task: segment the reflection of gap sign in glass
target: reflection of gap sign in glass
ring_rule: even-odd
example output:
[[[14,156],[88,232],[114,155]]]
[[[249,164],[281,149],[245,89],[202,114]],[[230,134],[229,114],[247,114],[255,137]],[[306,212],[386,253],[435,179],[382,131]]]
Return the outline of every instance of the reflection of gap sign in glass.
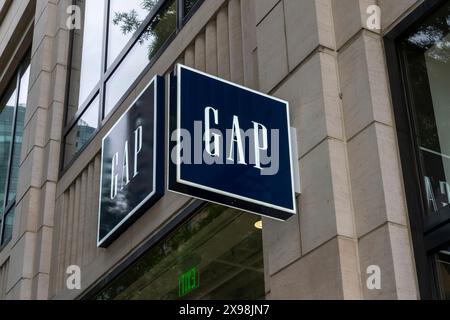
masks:
[[[286,220],[296,213],[293,166],[290,131],[289,106],[287,102],[281,100],[206,74],[179,64],[175,72],[170,77],[170,139],[169,190],[235,208],[282,220]]]
[[[120,191],[124,190],[124,189],[130,182],[130,154],[132,151],[133,161],[132,175],[131,179],[137,178],[138,172],[138,158],[142,150],[143,127],[140,125],[133,131],[133,136],[131,141],[125,139],[123,150],[121,166],[119,168],[119,151],[113,155],[111,166],[111,194],[110,199],[114,200],[117,196],[119,188],[119,175],[121,176],[120,183]]]
[[[101,177],[99,207],[98,246],[105,247],[111,243],[124,229],[163,195],[164,149],[164,80],[160,77],[155,77],[128,109],[113,126],[103,139],[102,144]]]
[[[179,297],[181,297],[185,296],[191,292],[199,287],[199,274],[197,268],[196,269],[195,267],[190,270],[180,275],[179,275],[178,279],[179,287]]]

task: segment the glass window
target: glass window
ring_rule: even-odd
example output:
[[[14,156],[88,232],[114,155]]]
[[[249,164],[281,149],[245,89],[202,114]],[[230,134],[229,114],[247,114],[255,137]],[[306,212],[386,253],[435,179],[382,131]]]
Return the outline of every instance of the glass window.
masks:
[[[98,97],[96,97],[85,113],[83,115],[76,124],[69,132],[66,137],[65,142],[65,165],[89,142],[96,132],[98,128],[98,121],[99,107],[100,103]]]
[[[120,300],[198,300],[202,299],[223,300],[234,299],[232,300],[265,299],[264,269],[262,239],[262,232],[257,223],[260,219],[256,216],[216,205],[210,205],[196,214],[191,219],[146,253],[101,291],[95,298],[101,300],[115,299]]]
[[[188,15],[191,10],[198,1],[199,0],[185,0],[184,3],[184,16]]]
[[[10,155],[14,121],[14,116],[17,97],[16,82],[14,81],[9,93],[7,94],[6,103],[4,101],[0,107],[0,180],[0,215],[4,213],[5,200],[5,196],[9,171],[10,159]]]
[[[14,214],[14,208],[11,208],[9,212],[6,213],[4,220],[5,222],[3,227],[2,240],[2,244],[4,244],[10,241],[12,237],[13,230]]]
[[[29,56],[22,64],[17,73],[11,80],[11,84],[0,104],[0,227],[0,245],[3,245],[11,239],[13,226],[15,200],[18,178],[20,162],[24,123],[28,92],[30,71],[29,60]]]
[[[111,0],[110,3],[109,26],[108,43],[108,67],[112,64],[122,50],[135,32],[141,25],[143,21],[155,6],[157,2],[156,0],[129,0],[125,1],[121,0]]]
[[[67,142],[67,152],[64,156],[64,166],[71,162],[70,160],[77,155],[72,129],[86,113],[90,102],[95,96],[99,97],[99,104],[97,120],[100,124],[115,108],[149,64],[153,63],[158,53],[186,21],[176,13],[178,9],[187,13],[193,10],[194,6],[199,0],[75,0],[74,4],[81,8],[82,20],[82,30],[72,30],[72,44],[70,78],[70,90],[67,104],[65,138]]]
[[[74,3],[81,8],[82,18],[82,29],[73,31],[73,43],[71,69],[71,88],[67,118],[69,122],[75,115],[86,101],[100,81],[102,72],[102,43],[103,39],[105,0],[78,0]]]
[[[437,280],[438,284],[439,298],[443,299],[450,300],[450,250],[442,250],[437,253],[435,257],[437,266]]]
[[[158,50],[176,30],[176,7],[175,0],[167,2],[166,6],[160,10],[153,21],[140,37],[119,67],[108,81],[106,85],[105,106],[105,117],[112,110],[128,88],[130,88],[133,83]]]
[[[400,42],[400,49],[404,58],[406,78],[410,102],[414,117],[416,138],[420,153],[421,166],[423,174],[423,181],[425,200],[427,204],[428,213],[433,214],[450,204],[450,110],[449,106],[450,98],[450,91],[448,87],[450,79],[450,6],[447,5],[408,35]]]
[[[404,175],[406,183],[406,190],[422,195],[418,202],[408,196],[408,203],[416,250],[417,267],[420,274],[419,281],[423,295],[435,298],[450,299],[450,257],[448,249],[443,250],[450,242],[450,235],[448,231],[450,224],[450,92],[448,88],[450,81],[450,1],[439,7],[422,5],[404,21],[411,26],[404,30],[401,24],[393,33],[402,35],[394,41],[397,48],[396,54],[387,54],[391,66],[393,62],[398,63],[402,73],[399,82],[392,76],[394,92],[400,89],[405,91],[397,93],[397,98],[403,99],[404,104],[396,105],[394,110],[399,120],[398,133],[401,150],[417,152],[415,160],[404,157]],[[420,179],[418,186],[414,184],[416,176]],[[426,285],[422,285],[426,281],[431,281]],[[406,119],[409,123],[403,123]]]
[[[21,149],[23,138],[23,130],[24,126],[25,114],[27,106],[27,92],[29,84],[30,67],[29,65],[25,72],[22,76],[20,80],[20,91],[17,108],[16,124],[16,128],[14,137],[13,154],[12,158],[11,169],[10,182],[8,190],[7,203],[8,204],[15,200],[18,178],[20,159],[21,153]]]

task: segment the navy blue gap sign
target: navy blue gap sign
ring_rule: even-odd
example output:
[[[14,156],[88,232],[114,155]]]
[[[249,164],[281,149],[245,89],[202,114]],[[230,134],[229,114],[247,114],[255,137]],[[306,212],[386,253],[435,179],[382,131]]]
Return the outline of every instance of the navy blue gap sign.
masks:
[[[289,117],[289,106],[287,102],[260,93],[178,64],[176,72],[171,74],[170,83],[170,121],[169,190],[216,203],[284,221],[296,213]]]
[[[102,144],[100,194],[99,207],[98,247],[106,247],[123,231],[153,204],[164,195],[164,79],[157,75],[148,85],[115,124],[103,139]]]

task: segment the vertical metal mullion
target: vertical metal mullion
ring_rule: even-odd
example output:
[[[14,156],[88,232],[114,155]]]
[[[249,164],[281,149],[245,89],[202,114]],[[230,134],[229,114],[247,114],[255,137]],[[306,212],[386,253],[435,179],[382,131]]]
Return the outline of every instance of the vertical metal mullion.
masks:
[[[177,9],[177,17],[176,30],[177,34],[181,29],[183,25],[184,9],[184,0],[175,0],[177,1],[176,5]]]
[[[99,111],[98,124],[98,128],[100,128],[103,120],[105,108],[105,96],[106,74],[108,60],[107,62],[107,57],[108,49],[107,51],[108,44],[109,22],[110,0],[105,0],[104,22],[103,31],[102,51],[101,70],[101,75],[99,93]]]

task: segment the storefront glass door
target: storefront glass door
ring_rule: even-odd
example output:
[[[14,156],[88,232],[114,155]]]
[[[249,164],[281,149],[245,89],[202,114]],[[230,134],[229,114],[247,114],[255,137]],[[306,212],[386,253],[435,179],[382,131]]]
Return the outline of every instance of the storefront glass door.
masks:
[[[208,205],[184,224],[147,252],[99,293],[95,298],[104,300],[115,299],[163,300],[188,299],[265,299],[262,233],[259,222],[260,217],[215,205]]]

